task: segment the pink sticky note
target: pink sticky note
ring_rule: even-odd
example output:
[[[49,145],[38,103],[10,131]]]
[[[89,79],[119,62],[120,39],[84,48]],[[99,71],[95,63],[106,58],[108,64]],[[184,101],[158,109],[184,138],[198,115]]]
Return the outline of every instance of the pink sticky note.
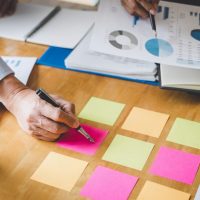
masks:
[[[188,184],[192,184],[196,175],[200,162],[200,156],[178,150],[173,149],[165,147],[161,147],[156,157],[152,166],[151,167],[149,172],[152,174],[167,178],[181,182]]]
[[[82,125],[82,126],[90,135],[95,141],[95,143],[92,143],[88,140],[82,135],[74,129],[70,129],[68,133],[62,135],[60,139],[57,142],[57,144],[61,147],[66,148],[71,150],[89,155],[94,155],[100,145],[101,144],[108,133],[108,131],[107,130],[103,130],[86,125]]]
[[[136,184],[138,180],[138,177],[136,177],[126,174],[107,168],[99,166],[98,166],[93,173],[91,177],[81,191],[81,195],[93,200],[127,200],[132,190]]]

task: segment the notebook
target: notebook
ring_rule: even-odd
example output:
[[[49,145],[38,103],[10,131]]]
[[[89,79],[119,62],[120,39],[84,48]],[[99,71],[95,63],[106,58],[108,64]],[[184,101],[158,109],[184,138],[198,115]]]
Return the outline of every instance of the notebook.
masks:
[[[54,7],[39,5],[29,4],[23,3],[19,3],[16,12],[13,16],[6,17],[0,19],[0,28],[1,26],[0,37],[1,37],[23,41],[26,41],[39,44],[50,45],[61,47],[70,48],[74,48],[83,37],[88,31],[93,24],[94,20],[95,11],[87,11],[67,9],[59,9],[55,15],[51,15],[53,11],[55,11]],[[29,37],[27,37],[36,27],[44,21],[45,19],[46,21],[34,34]]]
[[[200,93],[200,69],[195,69],[179,67],[166,65],[161,65],[160,68],[160,80],[161,88],[165,88],[178,89],[189,91],[196,92]]]

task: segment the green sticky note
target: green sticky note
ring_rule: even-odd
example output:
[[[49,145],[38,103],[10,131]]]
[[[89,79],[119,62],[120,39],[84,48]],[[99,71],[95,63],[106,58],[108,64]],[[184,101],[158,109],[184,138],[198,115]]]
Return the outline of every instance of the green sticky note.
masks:
[[[142,170],[154,146],[154,144],[135,139],[128,137],[120,135],[116,135],[109,147],[105,153],[102,159],[108,161],[122,165],[128,167],[133,168],[138,170]]]
[[[169,141],[180,144],[196,148],[200,149],[200,123],[192,121],[179,118],[177,118],[167,138],[167,141]]]
[[[87,119],[88,120],[97,122],[109,125],[113,125],[116,121],[123,109],[125,105],[126,104],[123,104],[111,101],[98,98],[94,97],[91,97],[79,115],[79,118]]]

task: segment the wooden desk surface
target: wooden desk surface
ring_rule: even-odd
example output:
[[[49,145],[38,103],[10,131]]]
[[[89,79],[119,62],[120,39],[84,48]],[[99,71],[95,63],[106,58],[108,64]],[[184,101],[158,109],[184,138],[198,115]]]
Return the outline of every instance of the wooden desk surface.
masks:
[[[185,93],[176,91],[161,90],[157,87],[131,82],[109,78],[56,69],[43,66],[35,66],[30,78],[28,85],[33,89],[40,87],[44,88],[49,92],[59,95],[75,103],[76,105],[76,111],[78,114],[91,96],[94,96],[125,103],[126,105],[116,124],[112,127],[84,120],[82,121],[94,126],[109,129],[110,133],[99,149],[95,156],[88,156],[73,152],[65,149],[59,148],[53,143],[39,141],[27,135],[21,130],[13,116],[1,107],[0,110],[0,199],[9,200],[41,200],[45,199],[52,200],[67,200],[84,199],[79,196],[80,191],[92,173],[96,166],[100,165],[109,167],[139,177],[139,181],[131,194],[130,199],[136,199],[146,180],[154,181],[192,194],[192,200],[200,182],[200,170],[192,186],[149,175],[148,170],[160,146],[163,145],[185,150],[192,153],[200,154],[200,150],[172,143],[166,142],[166,138],[176,118],[179,117],[200,122],[200,97]],[[88,161],[89,165],[83,175],[73,189],[71,193],[61,190],[30,180],[31,175],[33,174],[43,160],[50,151],[54,151],[66,155]],[[101,158],[114,137],[116,133],[143,140],[153,142],[155,146],[143,170],[139,171],[102,161]],[[137,106],[143,108],[170,114],[170,118],[165,127],[159,139],[154,138],[119,129],[133,106]],[[47,47],[8,40],[0,39],[0,55],[4,55],[35,56],[40,57],[47,48]]]
[[[162,178],[151,176],[147,171],[161,145],[165,145],[179,149],[187,150],[189,152],[200,154],[200,150],[195,149],[176,144],[169,143],[165,140],[176,117],[181,117],[192,120],[200,121],[200,97],[180,92],[174,91],[161,90],[157,87],[109,78],[67,71],[41,66],[35,66],[28,85],[33,89],[40,87],[44,88],[49,92],[59,95],[75,103],[78,114],[91,96],[95,96],[120,102],[125,103],[126,107],[114,127],[111,127],[91,122],[86,122],[98,127],[110,129],[110,133],[103,144],[100,148],[95,156],[87,156],[64,149],[59,148],[53,143],[39,141],[25,134],[18,125],[14,117],[2,108],[0,112],[0,199],[22,199],[26,200],[29,199],[33,200],[38,199],[58,200],[71,199],[82,199],[79,195],[80,190],[86,182],[97,165],[101,165],[106,166],[140,177],[138,184],[131,194],[130,199],[135,199],[147,179],[190,193],[194,195],[200,182],[200,170],[193,185],[191,186]],[[62,154],[89,161],[89,165],[84,174],[70,193],[30,180],[31,176],[46,156],[51,150]],[[155,147],[143,171],[139,171],[102,161],[101,158],[112,140],[116,133],[119,133],[131,137],[155,143]],[[160,112],[169,113],[171,116],[164,129],[160,138],[156,139],[122,130],[120,128],[127,115],[133,106],[137,106],[148,109]],[[0,39],[0,55],[36,56],[40,57],[47,47],[8,40]]]

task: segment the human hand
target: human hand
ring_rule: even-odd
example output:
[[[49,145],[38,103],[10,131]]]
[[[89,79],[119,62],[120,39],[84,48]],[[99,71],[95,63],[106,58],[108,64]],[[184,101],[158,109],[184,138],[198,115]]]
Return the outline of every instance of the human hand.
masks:
[[[5,17],[3,16],[11,15],[15,12],[17,4],[17,0],[0,0],[0,17]]]
[[[54,141],[59,138],[60,134],[67,132],[69,128],[77,128],[79,124],[74,114],[75,112],[75,105],[58,97],[52,96],[60,106],[60,108],[55,107],[43,100],[39,98],[33,90],[26,88],[20,91],[12,97],[6,105],[7,109],[15,116],[22,129],[34,137],[41,140],[48,141]]]
[[[157,14],[156,13],[159,2],[159,0],[152,0],[151,3],[147,0],[121,0],[122,5],[123,5],[128,12],[132,15],[134,15],[139,16],[143,18],[147,18],[149,13],[149,12],[153,15]]]

